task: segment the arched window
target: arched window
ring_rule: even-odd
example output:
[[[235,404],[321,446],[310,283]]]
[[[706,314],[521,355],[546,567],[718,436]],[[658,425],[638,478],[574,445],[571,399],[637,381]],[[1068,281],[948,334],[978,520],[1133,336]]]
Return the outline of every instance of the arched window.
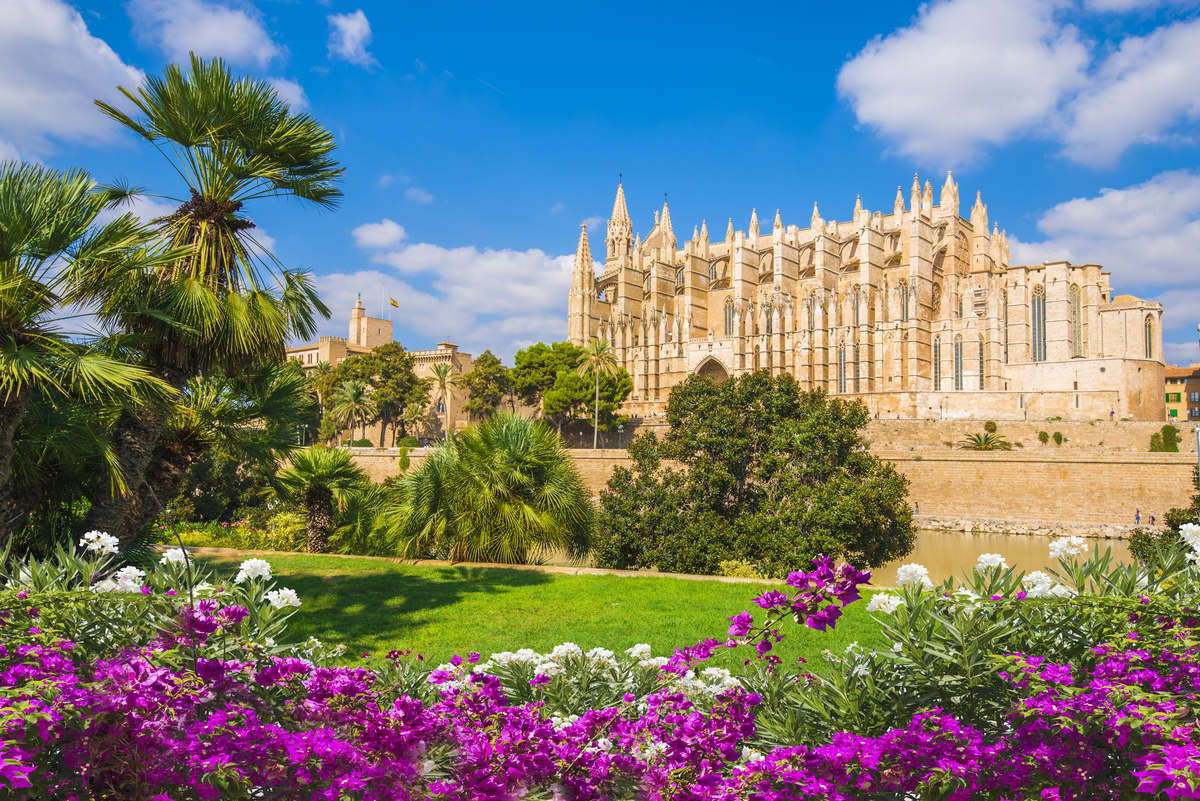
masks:
[[[852,295],[853,311],[853,325],[857,328],[860,324],[860,313],[861,293],[860,288],[857,284],[853,289]]]
[[[899,289],[901,304],[901,322],[907,322],[909,319],[909,309],[910,289],[906,279],[901,279]]]
[[[1037,362],[1046,361],[1046,298],[1044,285],[1038,284],[1033,289],[1031,307],[1032,325],[1032,361]]]
[[[1009,332],[1008,325],[1009,321],[1008,300],[1007,289],[1001,291],[1002,314],[1003,322],[1003,356],[1005,365],[1009,363]]]
[[[856,344],[853,350],[853,357],[854,361],[853,368],[854,392],[859,394],[861,391],[860,372],[860,347]]]
[[[838,346],[837,384],[838,393],[842,394],[846,393],[846,345],[843,343]]]
[[[1071,354],[1073,358],[1083,356],[1081,309],[1081,296],[1080,287],[1076,284],[1072,284],[1070,288],[1069,319],[1069,330]]]
[[[445,414],[445,405],[443,401],[439,400],[437,410],[437,414]]]
[[[607,289],[601,289],[598,293],[597,300],[600,302],[607,302]]]
[[[933,347],[933,382],[935,391],[940,391],[941,387],[941,374],[942,370],[941,361],[941,342],[940,335],[934,336]]]
[[[724,336],[733,336],[734,332],[734,303],[732,298],[726,298],[724,306]]]
[[[955,337],[953,345],[954,371],[954,388],[957,392],[963,390],[963,343],[961,335]]]
[[[717,279],[717,272],[716,263],[714,263],[710,266],[709,275],[709,284],[710,286],[716,283]]]
[[[1154,359],[1154,343],[1153,320],[1152,315],[1147,315],[1144,322],[1145,359]]]
[[[770,336],[773,332],[773,308],[769,303],[765,308],[764,312],[765,314],[765,333]]]
[[[815,297],[810,296],[807,303],[808,317],[808,328],[810,332],[815,331],[815,322],[817,303]]]
[[[982,335],[979,336],[979,359],[978,363],[979,373],[979,379],[978,383],[980,391],[981,390],[985,389],[985,352],[984,339]]]

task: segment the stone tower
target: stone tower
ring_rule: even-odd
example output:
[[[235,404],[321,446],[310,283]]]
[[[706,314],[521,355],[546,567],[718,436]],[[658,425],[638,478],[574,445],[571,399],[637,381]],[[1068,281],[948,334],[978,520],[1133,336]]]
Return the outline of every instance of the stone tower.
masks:
[[[350,344],[368,348],[374,348],[393,341],[393,321],[366,316],[360,295],[351,313],[348,341]]]
[[[568,304],[568,341],[583,346],[591,337],[594,304],[596,299],[595,274],[587,233],[587,225],[585,221],[581,226],[581,231],[573,267],[571,287]],[[609,222],[609,246],[611,254],[613,245],[613,223]],[[618,194],[619,208],[624,209],[624,194]]]

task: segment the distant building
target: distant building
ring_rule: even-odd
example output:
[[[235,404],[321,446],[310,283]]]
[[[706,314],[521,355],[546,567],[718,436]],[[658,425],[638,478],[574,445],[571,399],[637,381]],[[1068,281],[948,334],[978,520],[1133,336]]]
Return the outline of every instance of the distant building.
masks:
[[[603,274],[595,275],[586,229],[581,232],[568,302],[568,339],[577,345],[599,337],[612,342],[619,363],[633,376],[634,390],[624,409],[641,416],[662,411],[670,389],[692,373],[720,380],[761,369],[794,375],[802,386],[860,398],[880,417],[1017,420],[1038,418],[1163,420],[1162,304],[1112,292],[1108,272],[1098,265],[1061,261],[1029,266],[1011,266],[1005,232],[989,227],[987,210],[978,194],[968,218],[959,215],[958,186],[948,174],[936,206],[931,183],[914,180],[907,207],[899,187],[892,213],[870,212],[856,202],[848,222],[825,221],[815,205],[809,227],[785,226],[778,211],[769,230],[762,234],[754,211],[747,232],[736,231],[730,219],[723,241],[712,241],[705,222],[679,248],[666,202],[646,239],[634,232],[621,185],[608,223]]]
[[[393,321],[366,316],[360,296],[351,312],[347,337],[321,336],[316,343],[290,348],[286,352],[287,358],[299,361],[308,373],[324,361],[334,368],[348,357],[370,353],[374,348],[393,342]],[[466,387],[453,390],[448,412],[434,387],[431,391],[428,407],[429,416],[421,436],[441,437],[444,424],[454,431],[466,423],[467,416],[462,409],[470,394]],[[473,369],[472,354],[458,352],[458,345],[450,342],[440,342],[435,349],[408,352],[416,359],[414,370],[418,378],[433,378],[432,366],[442,362],[452,365],[454,376],[461,378]],[[367,425],[367,437],[377,444],[380,440],[380,424]]]
[[[1165,395],[1167,420],[1200,422],[1200,363],[1194,363],[1187,367],[1166,366],[1165,371]]]

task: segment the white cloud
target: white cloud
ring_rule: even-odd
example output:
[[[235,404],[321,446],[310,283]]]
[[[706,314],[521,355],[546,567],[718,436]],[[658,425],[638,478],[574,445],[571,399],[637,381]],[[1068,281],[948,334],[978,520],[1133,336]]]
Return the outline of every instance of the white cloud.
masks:
[[[1126,13],[1138,10],[1148,10],[1163,6],[1190,6],[1195,5],[1195,0],[1085,0],[1083,5],[1088,11],[1103,12]]]
[[[124,63],[106,42],[92,35],[79,12],[60,0],[4,0],[0,32],[0,159],[50,152],[53,139],[73,142],[112,141],[118,129],[93,106],[93,99],[118,100],[117,84],[134,89],[144,77],[141,71]]]
[[[294,113],[307,110],[310,106],[310,102],[302,85],[297,81],[279,77],[271,77],[267,80],[283,100],[288,103]]]
[[[1164,304],[1164,328],[1169,332],[1193,332],[1200,319],[1200,172],[1174,171],[1159,174],[1145,183],[1121,189],[1104,189],[1097,197],[1072,199],[1050,209],[1039,219],[1038,228],[1047,238],[1040,242],[1021,242],[1010,236],[1013,264],[1036,264],[1055,259],[1068,259],[1076,263],[1099,263],[1112,272],[1111,283],[1117,294],[1134,293]]]
[[[602,226],[605,226],[607,221],[605,217],[599,216],[592,216],[585,219],[585,223],[587,227],[588,232],[592,234],[596,233],[601,230]]]
[[[407,236],[405,229],[400,225],[389,219],[384,219],[378,223],[370,223],[359,226],[352,231],[356,246],[367,249],[384,249],[398,246]]]
[[[105,223],[125,213],[131,213],[141,221],[145,223],[170,215],[175,212],[179,204],[168,200],[153,198],[143,195],[138,195],[122,205],[104,212],[98,217],[98,222]]]
[[[173,60],[186,61],[190,52],[206,57],[219,56],[234,63],[265,66],[283,52],[265,29],[260,15],[255,11],[202,0],[128,0],[127,12],[134,23],[134,33],[144,42],[153,44]]]
[[[566,208],[564,204],[559,200],[550,210],[551,213],[557,213],[562,211]]]
[[[395,180],[393,176],[389,174],[384,174],[379,178],[377,182],[379,186],[385,188],[391,185]]]
[[[387,220],[354,230],[357,245],[378,251],[369,259],[384,268],[318,278],[319,289],[337,318],[340,309],[351,307],[356,291],[376,293],[379,287],[402,304],[398,321],[420,340],[433,343],[448,337],[476,355],[486,348],[507,359],[531,342],[561,340],[566,334],[566,306],[574,255],[551,256],[536,248],[526,251],[479,249],[474,247],[446,248],[430,244],[415,244],[397,249],[382,250],[375,242],[385,241],[384,232],[397,224]],[[359,234],[365,227],[369,232],[364,238]]]
[[[1154,142],[1183,119],[1195,122],[1200,113],[1200,19],[1163,26],[1144,37],[1128,37],[1103,63],[1089,86],[1070,106],[1072,120],[1065,136],[1065,153],[1075,161],[1095,166],[1111,166],[1129,146],[1141,142]]]
[[[1164,342],[1163,346],[1164,354],[1164,359],[1167,364],[1186,367],[1200,362],[1200,352],[1195,341],[1187,342],[1172,343]]]
[[[1089,56],[1074,27],[1058,25],[1053,18],[1056,3],[1033,0],[945,0],[922,6],[914,23],[869,43],[841,69],[837,82],[839,93],[850,101],[859,120],[897,143],[900,152],[941,168],[972,160],[981,146],[1002,144],[1043,125],[1066,93],[1082,84]]]
[[[328,54],[331,59],[338,58],[369,69],[374,66],[378,66],[378,62],[373,55],[366,50],[372,39],[372,35],[368,19],[362,10],[358,9],[352,14],[334,14],[326,17],[331,29],[328,44]]]
[[[432,202],[435,198],[429,193],[422,189],[411,187],[405,190],[405,198],[411,201],[424,204]]]

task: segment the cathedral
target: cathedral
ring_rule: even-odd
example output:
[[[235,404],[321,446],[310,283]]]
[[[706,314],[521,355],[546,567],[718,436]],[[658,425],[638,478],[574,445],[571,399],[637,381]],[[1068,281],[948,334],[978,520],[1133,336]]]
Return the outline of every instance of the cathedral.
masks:
[[[579,346],[594,338],[607,339],[635,383],[625,411],[644,417],[663,411],[671,387],[693,373],[719,380],[757,370],[791,374],[804,386],[864,400],[874,416],[929,419],[1034,420],[1054,417],[1070,420],[1162,420],[1164,413],[1161,304],[1112,292],[1108,272],[1098,265],[1060,261],[1028,266],[1011,266],[1006,233],[989,224],[987,208],[978,194],[967,218],[960,215],[958,186],[948,173],[935,206],[932,185],[915,177],[907,205],[899,186],[892,213],[870,212],[857,201],[848,221],[824,220],[815,204],[808,228],[784,224],[778,211],[765,234],[754,211],[746,231],[736,231],[730,219],[723,240],[713,241],[704,222],[679,246],[666,202],[645,239],[635,233],[620,184],[608,226],[603,271],[597,275],[585,226],[579,240],[568,304],[568,338]]]

